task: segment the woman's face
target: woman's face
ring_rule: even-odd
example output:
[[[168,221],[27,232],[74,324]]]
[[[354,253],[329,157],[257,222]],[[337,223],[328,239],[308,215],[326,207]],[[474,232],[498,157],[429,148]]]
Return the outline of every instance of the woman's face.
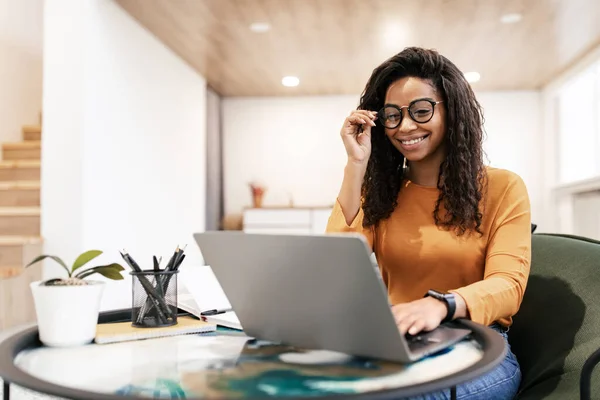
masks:
[[[445,156],[444,138],[446,133],[446,119],[444,103],[431,104],[442,100],[428,81],[412,77],[406,77],[396,81],[389,86],[386,95],[384,111],[385,116],[379,113],[378,120],[386,125],[385,132],[394,147],[400,151],[408,161],[413,162],[425,161],[431,159],[441,162]],[[411,116],[409,112],[409,105],[413,115]],[[387,122],[382,121],[387,116]],[[397,127],[392,127],[399,123]]]

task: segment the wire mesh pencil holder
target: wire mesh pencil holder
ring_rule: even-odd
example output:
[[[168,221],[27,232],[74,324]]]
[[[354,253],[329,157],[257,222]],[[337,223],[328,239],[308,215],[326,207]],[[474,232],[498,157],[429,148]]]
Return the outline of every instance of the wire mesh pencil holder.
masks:
[[[139,272],[133,271],[129,273],[132,275],[132,325],[136,327],[145,327],[147,328],[169,326],[177,324],[177,303],[178,299],[177,280],[177,276],[178,270],[144,270]]]

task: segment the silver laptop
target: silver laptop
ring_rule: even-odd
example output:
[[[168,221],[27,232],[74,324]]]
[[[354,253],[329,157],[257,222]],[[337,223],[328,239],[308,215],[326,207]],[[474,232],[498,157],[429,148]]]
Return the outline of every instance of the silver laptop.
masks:
[[[210,266],[237,315],[246,334],[252,337],[299,347],[335,351],[357,356],[371,357],[404,363],[411,362],[448,347],[466,337],[471,330],[444,325],[433,331],[410,337],[402,335],[397,328],[388,300],[385,286],[376,272],[370,257],[370,251],[362,235],[346,234],[317,236],[250,234],[237,231],[216,231],[195,234],[194,237],[206,262]]]

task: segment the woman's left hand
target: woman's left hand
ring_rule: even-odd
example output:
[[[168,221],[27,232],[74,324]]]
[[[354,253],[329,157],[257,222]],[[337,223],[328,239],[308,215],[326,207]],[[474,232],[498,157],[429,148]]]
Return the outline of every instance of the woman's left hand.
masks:
[[[392,310],[398,327],[402,335],[407,333],[414,335],[424,330],[430,331],[438,327],[447,314],[447,307],[443,302],[431,297],[427,297],[407,303],[403,303],[392,306]]]

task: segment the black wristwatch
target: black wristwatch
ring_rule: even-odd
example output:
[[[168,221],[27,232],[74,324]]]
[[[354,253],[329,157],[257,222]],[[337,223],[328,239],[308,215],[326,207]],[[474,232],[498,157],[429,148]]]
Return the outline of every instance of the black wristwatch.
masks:
[[[456,309],[456,304],[455,295],[451,293],[445,293],[439,292],[435,290],[429,290],[424,297],[430,296],[445,303],[447,310],[447,314],[445,318],[440,322],[444,323],[452,320],[454,316]]]

